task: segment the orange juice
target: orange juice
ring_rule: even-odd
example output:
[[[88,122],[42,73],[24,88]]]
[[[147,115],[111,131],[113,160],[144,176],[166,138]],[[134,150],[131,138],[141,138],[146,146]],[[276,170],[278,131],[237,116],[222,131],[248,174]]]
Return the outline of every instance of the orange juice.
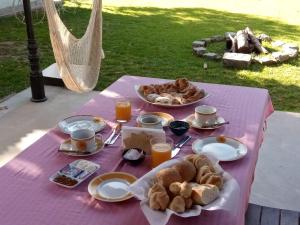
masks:
[[[172,148],[171,144],[167,143],[156,143],[151,146],[152,165],[152,169],[153,168],[166,161],[170,159],[171,159],[171,154]]]
[[[126,101],[117,101],[116,103],[115,110],[116,116],[116,120],[122,122],[126,122],[130,120],[131,118],[131,106],[130,102],[125,100]]]

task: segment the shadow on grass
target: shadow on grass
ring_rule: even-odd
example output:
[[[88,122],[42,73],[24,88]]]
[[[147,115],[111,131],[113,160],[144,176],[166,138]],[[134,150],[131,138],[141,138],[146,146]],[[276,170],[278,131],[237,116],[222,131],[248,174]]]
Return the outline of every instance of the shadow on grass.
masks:
[[[296,43],[300,46],[300,27],[286,24],[282,22],[269,19],[241,14],[237,14],[214,10],[198,8],[194,9],[178,8],[172,9],[125,7],[105,7],[103,14],[103,48],[107,56],[102,62],[100,77],[97,88],[101,90],[123,75],[128,74],[173,79],[184,76],[195,81],[259,87],[269,89],[276,109],[294,111],[300,111],[300,104],[297,100],[300,96],[300,62],[299,58],[279,66],[273,67],[264,67],[257,64],[252,65],[248,71],[223,68],[222,63],[203,59],[193,55],[191,49],[191,43],[195,40],[230,31],[236,31],[249,26],[257,33],[266,33],[276,40],[278,39]],[[78,37],[84,34],[90,15],[90,10],[82,8],[68,8],[61,12],[61,16],[69,29]],[[41,51],[43,68],[54,62],[46,21],[36,26],[36,34]],[[18,41],[25,41],[25,30],[23,26],[12,27],[13,35],[9,34],[10,29],[5,26],[5,21],[0,18],[0,27],[1,33],[0,40],[10,40],[16,37]],[[225,44],[212,47],[217,51],[223,51]],[[203,69],[203,62],[208,62],[208,70]],[[12,18],[6,18],[14,23]]]

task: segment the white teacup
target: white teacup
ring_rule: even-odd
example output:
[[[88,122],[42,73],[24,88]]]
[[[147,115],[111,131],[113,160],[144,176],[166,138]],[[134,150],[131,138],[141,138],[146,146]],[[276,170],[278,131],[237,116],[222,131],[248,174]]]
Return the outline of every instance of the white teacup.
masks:
[[[154,115],[148,114],[143,114],[145,115],[141,115],[139,121],[141,127],[146,128],[152,128],[161,129],[162,127],[162,119],[159,117]]]
[[[79,130],[72,131],[71,134],[71,141],[72,149],[83,152],[86,151],[88,151],[94,148],[96,144],[95,139],[95,134],[94,130],[90,129],[77,129]]]
[[[215,107],[206,105],[202,105],[195,108],[195,120],[197,123],[202,125],[205,124],[209,125],[215,123],[215,122],[217,118],[217,110]]]

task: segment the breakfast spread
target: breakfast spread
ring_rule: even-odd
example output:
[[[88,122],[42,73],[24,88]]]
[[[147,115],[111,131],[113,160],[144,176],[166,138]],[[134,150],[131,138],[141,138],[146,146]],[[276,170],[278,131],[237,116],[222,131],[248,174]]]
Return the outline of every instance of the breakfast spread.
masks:
[[[167,208],[177,213],[182,213],[189,209],[194,205],[199,205],[203,206],[209,204],[219,197],[220,191],[223,187],[224,179],[222,173],[218,172],[209,158],[205,155],[200,155],[192,154],[186,156],[183,160],[169,168],[164,168],[157,172],[153,180],[153,184],[148,191],[149,207],[154,210],[165,211]]]
[[[205,93],[203,89],[200,89],[194,85],[185,78],[180,78],[173,82],[169,82],[162,84],[156,84],[144,85],[140,86],[138,91],[141,93],[144,98],[153,103],[161,104],[166,105],[182,105],[194,102],[204,97]]]

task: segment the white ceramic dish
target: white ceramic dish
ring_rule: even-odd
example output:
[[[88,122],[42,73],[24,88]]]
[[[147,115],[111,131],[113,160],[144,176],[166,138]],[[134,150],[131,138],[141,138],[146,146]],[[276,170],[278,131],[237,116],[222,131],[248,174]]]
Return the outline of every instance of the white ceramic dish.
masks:
[[[73,188],[77,186],[89,177],[94,173],[101,167],[97,164],[87,160],[79,159],[80,160],[76,160],[71,163],[66,165],[65,167],[58,171],[49,178],[50,181],[60,186],[67,188]],[[56,177],[63,175],[71,179],[76,181],[77,183],[73,185],[66,185],[62,183],[56,181],[55,179]]]
[[[130,174],[121,172],[109,172],[111,173],[106,173],[96,177],[89,183],[88,187],[88,191],[90,195],[96,199],[107,202],[119,202],[124,201],[133,197],[133,196],[129,190],[129,186],[137,180],[138,179],[134,176]]]
[[[58,126],[60,130],[64,133],[69,134],[73,131],[79,129],[92,129],[96,132],[98,132],[104,129],[106,125],[106,122],[102,118],[90,115],[75,115],[77,116],[73,116],[66,118],[58,123]]]
[[[225,124],[214,126],[208,127],[210,126],[206,127],[208,126],[203,127],[203,125],[198,123],[195,119],[195,115],[193,114],[189,115],[189,116],[185,118],[185,121],[189,123],[191,127],[198,129],[205,130],[212,130],[217,129],[225,125]],[[226,120],[222,117],[218,116],[216,120],[215,119],[215,123],[224,123],[225,121]]]
[[[194,153],[198,154],[203,153],[207,153],[211,154],[216,157],[219,161],[232,161],[237,160],[243,157],[247,154],[247,148],[244,144],[237,140],[229,137],[224,137],[225,139],[218,137],[206,137],[208,138],[201,139],[197,139],[192,145],[192,149]]]
[[[139,123],[141,116],[146,115],[154,115],[160,117],[162,121],[161,120],[162,124],[163,127],[167,127],[168,126],[170,122],[174,121],[174,117],[171,115],[167,113],[161,112],[146,112],[138,116],[136,120],[139,127],[140,125],[140,121]]]
[[[69,156],[80,157],[85,157],[97,154],[98,153],[102,150],[103,150],[104,146],[102,139],[95,137],[95,140],[96,142],[93,148],[88,150],[89,153],[82,153],[82,154],[75,152],[77,153],[73,153],[70,151],[77,151],[75,148],[74,150],[71,143],[71,139],[68,139],[61,144],[60,147],[60,152],[64,154]],[[65,152],[63,151],[66,150]]]
[[[209,96],[205,91],[204,96],[204,97],[197,100],[196,101],[185,104],[177,105],[172,105],[156,103],[148,101],[139,91],[139,89],[140,85],[135,85],[134,88],[138,97],[145,102],[149,103],[149,104],[165,107],[172,108],[176,108],[192,105],[199,102],[204,99],[208,97]]]

